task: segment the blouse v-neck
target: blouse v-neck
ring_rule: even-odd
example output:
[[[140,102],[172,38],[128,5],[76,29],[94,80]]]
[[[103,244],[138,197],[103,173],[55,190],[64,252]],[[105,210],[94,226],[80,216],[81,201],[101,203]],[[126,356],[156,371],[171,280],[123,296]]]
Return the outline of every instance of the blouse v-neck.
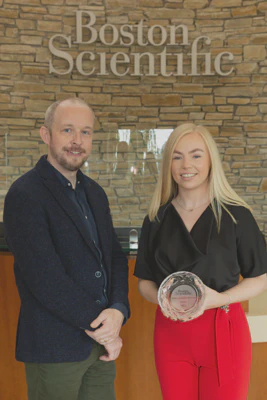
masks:
[[[192,237],[193,231],[194,229],[205,214],[207,210],[207,209],[211,209],[211,205],[210,202],[200,215],[195,222],[190,230],[189,231],[183,219],[178,211],[172,202],[170,203],[173,208],[175,212],[178,216],[183,226],[190,236]]]

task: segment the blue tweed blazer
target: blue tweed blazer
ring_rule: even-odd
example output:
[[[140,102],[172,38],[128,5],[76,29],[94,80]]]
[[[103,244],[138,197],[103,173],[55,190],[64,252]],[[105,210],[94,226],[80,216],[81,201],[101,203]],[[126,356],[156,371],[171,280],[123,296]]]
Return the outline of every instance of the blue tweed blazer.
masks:
[[[100,279],[96,273],[100,269],[97,251],[90,239],[81,216],[77,213],[74,203],[64,194],[63,187],[43,156],[34,168],[17,180],[11,187],[6,196],[4,210],[4,224],[6,241],[14,256],[14,271],[21,302],[17,333],[16,356],[18,361],[41,363],[72,362],[86,359],[91,354],[92,340],[85,334],[84,329],[88,329],[91,322],[98,316],[102,309],[98,302],[103,286],[103,275]],[[96,222],[108,281],[107,294],[110,306],[115,303],[124,303],[129,311],[128,296],[128,273],[127,260],[114,231],[107,198],[102,188],[90,178],[84,176],[86,180],[86,195]]]

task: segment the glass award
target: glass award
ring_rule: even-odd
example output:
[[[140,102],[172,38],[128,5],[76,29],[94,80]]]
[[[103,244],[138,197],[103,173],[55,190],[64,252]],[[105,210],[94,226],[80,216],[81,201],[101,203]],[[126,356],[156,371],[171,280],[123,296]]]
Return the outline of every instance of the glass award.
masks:
[[[179,272],[176,272],[168,276],[161,284],[158,291],[158,301],[164,316],[173,320],[188,321],[196,318],[204,302],[205,296],[205,291],[204,284],[198,276],[190,272],[183,271]]]

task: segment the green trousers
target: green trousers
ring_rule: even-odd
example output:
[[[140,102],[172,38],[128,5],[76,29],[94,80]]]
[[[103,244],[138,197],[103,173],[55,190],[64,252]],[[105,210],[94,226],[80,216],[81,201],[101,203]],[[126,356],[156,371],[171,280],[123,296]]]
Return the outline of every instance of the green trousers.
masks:
[[[79,362],[57,363],[25,363],[26,376],[28,387],[28,400],[115,400],[114,382],[116,374],[115,361],[107,362],[99,360],[99,356],[105,353],[104,347],[96,343],[93,346],[92,352],[87,360]]]

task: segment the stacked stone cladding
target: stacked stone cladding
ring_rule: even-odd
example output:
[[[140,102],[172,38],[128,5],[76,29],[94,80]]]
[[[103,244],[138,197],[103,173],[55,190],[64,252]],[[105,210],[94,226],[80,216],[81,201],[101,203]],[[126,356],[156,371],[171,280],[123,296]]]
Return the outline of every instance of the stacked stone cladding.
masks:
[[[140,226],[154,188],[156,172],[143,175],[129,173],[129,160],[138,160],[140,150],[134,146],[135,134],[152,129],[174,128],[181,123],[189,121],[206,126],[212,133],[219,147],[228,181],[251,206],[262,230],[267,233],[267,99],[266,95],[267,89],[267,2],[258,0],[102,0],[0,0],[0,177],[1,211],[5,192],[10,183],[33,166],[40,155],[47,152],[39,137],[39,129],[42,124],[45,110],[54,101],[72,96],[78,96],[89,102],[96,114],[96,129],[93,153],[89,163],[89,175],[103,186],[109,197],[115,225],[127,225]],[[203,61],[199,56],[199,70],[202,75],[190,76],[190,59],[185,55],[184,76],[148,76],[148,65],[142,65],[142,76],[116,76],[110,72],[105,76],[94,74],[87,77],[80,74],[75,68],[68,75],[49,74],[49,61],[52,57],[48,49],[49,38],[56,34],[71,35],[74,42],[76,29],[75,10],[90,10],[97,16],[96,29],[109,22],[119,28],[124,24],[138,24],[141,19],[149,27],[157,24],[163,26],[184,24],[188,27],[190,44],[197,37],[205,35],[211,38],[211,46],[201,45],[200,51],[209,50],[213,58],[222,51],[230,51],[234,56],[234,62],[223,61],[222,69],[235,68],[228,77],[217,74],[205,77]],[[142,48],[135,43],[131,46],[104,46],[98,39],[93,45],[73,44],[70,52],[75,58],[80,51],[106,52],[107,63],[115,52],[143,52],[158,53],[163,50],[153,45]],[[117,155],[122,173],[115,176],[108,169],[112,163],[111,158],[118,143],[118,132],[122,129],[132,130],[131,142],[136,152],[118,151]],[[54,67],[66,69],[66,61],[54,59]],[[170,58],[166,72],[174,71],[174,58]],[[174,51],[176,46],[172,46],[167,50]],[[85,62],[85,71],[89,64]]]

